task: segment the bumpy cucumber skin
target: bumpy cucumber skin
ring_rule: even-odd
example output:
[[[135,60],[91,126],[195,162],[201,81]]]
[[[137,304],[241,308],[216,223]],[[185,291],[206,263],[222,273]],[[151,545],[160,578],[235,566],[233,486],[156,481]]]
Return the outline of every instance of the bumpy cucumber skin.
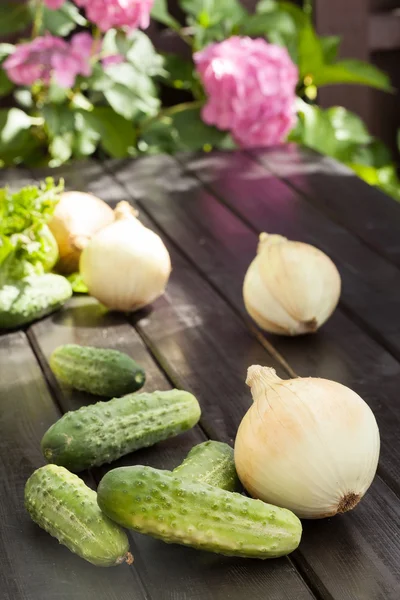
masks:
[[[83,407],[76,411],[67,413],[46,432],[41,443],[42,451],[47,461],[64,466],[75,473],[91,467],[111,462],[137,449],[149,446],[187,430],[194,426],[198,421],[201,413],[199,404],[194,396],[188,392],[177,390],[159,392],[132,394],[105,402],[99,402],[93,405]]]
[[[193,482],[168,471],[160,471],[150,467],[136,466],[115,469],[106,474],[99,484],[97,499],[101,510],[113,520],[123,526],[145,534],[149,534],[168,543],[178,543],[231,556],[250,557],[265,559],[286,555],[296,549],[300,542],[302,529],[300,521],[292,512],[231,492],[207,484]]]
[[[44,275],[28,277],[22,280],[4,285],[0,290],[0,328],[11,329],[25,325],[35,320],[43,317],[58,309],[72,296],[72,289],[70,283],[63,277],[53,274],[44,274]]]
[[[204,483],[229,491],[237,491],[241,489],[241,485],[238,477],[236,471],[234,459],[234,450],[227,444],[221,442],[209,440],[193,447],[185,459],[173,472],[177,477],[183,477],[192,481]]]
[[[145,384],[145,372],[134,360],[127,355],[116,350],[98,348],[68,344],[56,348],[50,358],[50,367],[59,380],[79,390],[107,397],[119,397],[138,390]]]
[[[115,566],[125,561],[132,562],[132,558],[129,552],[129,543],[126,533],[101,512],[98,506],[96,493],[85,485],[78,476],[72,474],[62,467],[54,465],[47,465],[36,470],[28,480],[25,487],[25,505],[31,517],[35,522],[72,551],[96,566]]]

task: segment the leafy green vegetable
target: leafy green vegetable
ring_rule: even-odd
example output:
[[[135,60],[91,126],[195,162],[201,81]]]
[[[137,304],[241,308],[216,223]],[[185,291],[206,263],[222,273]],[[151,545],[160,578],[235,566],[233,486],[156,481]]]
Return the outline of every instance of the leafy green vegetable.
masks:
[[[68,276],[67,278],[71,285],[72,289],[74,293],[87,294],[89,290],[84,282],[82,277],[80,273],[79,272],[75,272]]]
[[[8,279],[20,279],[33,274],[41,274],[52,269],[58,257],[58,251],[57,244],[47,225],[51,218],[59,199],[60,194],[63,190],[63,183],[62,179],[56,186],[52,178],[48,178],[37,186],[27,186],[12,194],[7,187],[0,189],[0,286]]]

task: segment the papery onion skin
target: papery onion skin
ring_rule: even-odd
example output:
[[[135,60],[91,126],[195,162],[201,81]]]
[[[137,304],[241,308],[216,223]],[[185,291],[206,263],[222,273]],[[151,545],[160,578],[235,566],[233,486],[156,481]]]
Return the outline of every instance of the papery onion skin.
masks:
[[[340,384],[329,380],[313,378],[301,378],[282,381],[272,369],[254,366],[249,369],[247,383],[252,389],[254,402],[240,424],[235,444],[235,464],[240,479],[246,490],[254,497],[292,511],[300,518],[317,519],[331,516],[354,508],[372,483],[378,464],[380,442],[378,426],[370,408],[355,392]]]
[[[161,239],[156,233],[142,225],[127,202],[120,202],[116,209],[116,218],[115,222],[98,232],[83,251],[80,262],[80,270],[84,281],[89,289],[89,293],[111,310],[134,311],[144,307],[151,303],[164,293],[171,271],[171,263],[169,253]]]
[[[51,221],[49,227],[57,242],[59,251],[59,259],[56,267],[58,272],[66,275],[78,271],[81,252],[95,233],[114,221],[114,213],[111,207],[99,198],[91,194],[75,191],[70,191],[62,194]]]
[[[341,280],[337,268],[328,256],[313,246],[300,242],[290,241],[281,236],[262,233],[260,237],[260,241],[257,255],[249,267],[244,280],[243,292],[244,301],[247,312],[262,329],[271,333],[291,336],[315,332],[332,314],[339,300],[341,288]]]

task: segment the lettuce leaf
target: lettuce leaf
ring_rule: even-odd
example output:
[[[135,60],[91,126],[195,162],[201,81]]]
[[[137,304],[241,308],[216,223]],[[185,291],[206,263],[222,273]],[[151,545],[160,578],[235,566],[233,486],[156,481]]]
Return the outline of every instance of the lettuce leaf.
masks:
[[[58,257],[58,251],[56,242],[47,225],[51,219],[64,187],[62,179],[56,186],[54,179],[50,177],[36,186],[27,186],[12,194],[7,187],[0,189],[0,286],[8,279],[18,280],[30,275],[42,274],[52,269]]]

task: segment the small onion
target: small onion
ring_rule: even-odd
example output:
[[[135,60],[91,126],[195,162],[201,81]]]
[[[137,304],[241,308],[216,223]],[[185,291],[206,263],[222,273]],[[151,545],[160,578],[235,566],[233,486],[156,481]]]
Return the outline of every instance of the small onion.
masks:
[[[246,310],[259,326],[268,332],[285,335],[296,335],[314,332],[328,319],[334,310],[340,297],[341,283],[340,276],[334,264],[328,256],[318,249],[305,243],[290,241],[281,236],[261,233],[257,256],[249,267],[244,280],[243,293]]]
[[[355,507],[372,483],[378,464],[380,441],[378,426],[370,408],[356,393],[341,384],[324,379],[304,378],[281,380],[271,368],[253,366],[249,368],[246,383],[250,386],[254,402],[240,424],[235,444],[235,463],[240,480],[248,492],[254,497],[275,505],[289,509],[301,518],[317,519],[345,512]]]
[[[78,271],[80,255],[94,233],[114,221],[113,209],[95,195],[74,191],[62,193],[49,227],[57,242],[59,250],[59,260],[56,268],[60,273],[69,274]]]
[[[115,209],[115,221],[97,233],[93,237],[82,253],[80,263],[80,269],[82,277],[89,290],[89,293],[110,309],[125,311],[131,311],[139,309],[151,303],[162,294],[168,281],[171,270],[170,256],[164,244],[158,235],[143,225],[136,217],[136,213],[127,202],[120,202]]]

